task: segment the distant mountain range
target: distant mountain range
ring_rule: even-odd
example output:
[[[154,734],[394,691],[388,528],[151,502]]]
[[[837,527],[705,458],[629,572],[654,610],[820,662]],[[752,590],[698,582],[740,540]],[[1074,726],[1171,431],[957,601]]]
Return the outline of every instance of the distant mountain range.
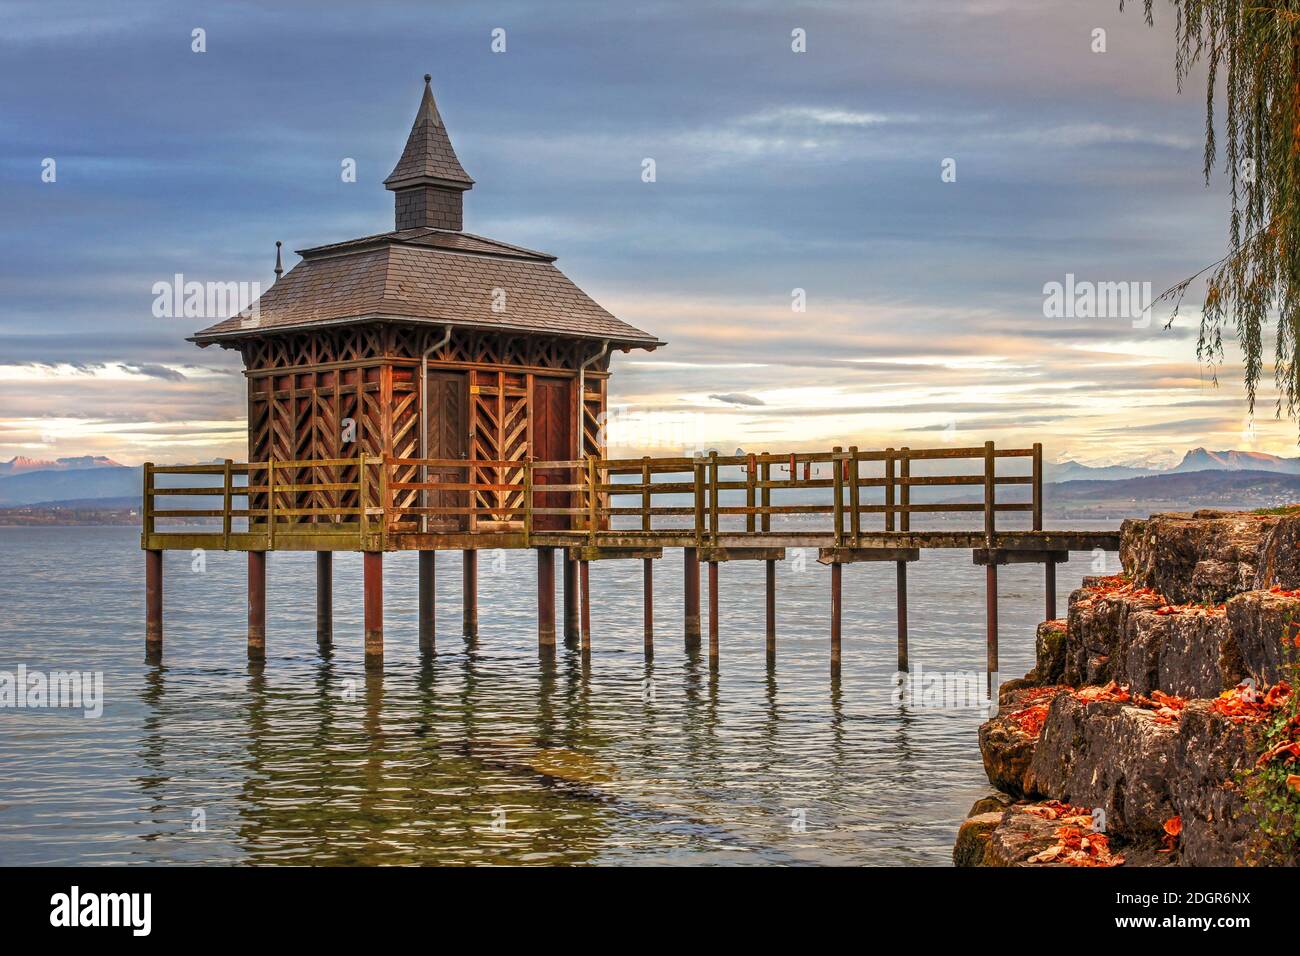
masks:
[[[1048,481],[1061,482],[1080,480],[1101,480],[1108,481],[1207,471],[1256,471],[1300,475],[1300,458],[1287,458],[1264,453],[1236,450],[1212,451],[1199,447],[1188,451],[1177,465],[1169,469],[1161,469],[1122,465],[1106,466],[1091,466],[1072,460],[1045,466],[1045,475]]]
[[[0,462],[0,476],[11,475],[28,472],[80,470],[107,467],[123,467],[117,462],[104,456],[89,456],[67,457],[51,460],[36,459],[24,456],[17,456],[7,462]]]

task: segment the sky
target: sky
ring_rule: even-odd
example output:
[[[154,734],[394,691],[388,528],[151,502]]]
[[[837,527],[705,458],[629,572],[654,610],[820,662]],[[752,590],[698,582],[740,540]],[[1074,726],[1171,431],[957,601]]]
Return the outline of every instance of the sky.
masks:
[[[460,161],[477,183],[465,200],[466,231],[553,253],[560,268],[607,310],[669,343],[653,353],[616,354],[610,396],[612,445],[654,453],[707,444],[751,450],[1042,442],[1049,460],[1165,465],[1197,445],[1296,455],[1296,423],[1274,418],[1274,390],[1264,387],[1252,420],[1233,353],[1216,373],[1195,358],[1200,282],[1170,330],[1167,307],[1052,310],[1049,283],[1148,285],[1154,295],[1223,256],[1229,208],[1224,177],[1202,178],[1204,93],[1200,74],[1181,95],[1175,86],[1172,8],[1158,3],[1154,28],[1113,0],[856,0],[852,2],[392,2],[364,3],[0,2],[0,459],[101,454],[127,464],[247,458],[243,381],[237,353],[191,345],[184,337],[222,317],[155,317],[156,282],[271,282],[275,240],[290,251],[391,229],[392,197],[381,185],[404,146],[427,72]],[[355,160],[355,183],[340,175],[345,160]]]

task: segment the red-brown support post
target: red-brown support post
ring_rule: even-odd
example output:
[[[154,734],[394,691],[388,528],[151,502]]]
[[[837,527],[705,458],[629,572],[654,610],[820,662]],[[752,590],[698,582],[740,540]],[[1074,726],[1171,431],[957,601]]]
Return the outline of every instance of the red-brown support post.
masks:
[[[841,599],[842,569],[843,565],[837,562],[831,565],[831,663],[833,672],[838,672],[840,668],[841,656],[841,615],[842,603]]]
[[[260,662],[265,660],[266,581],[266,551],[248,551],[248,580],[247,585],[248,597],[247,656],[250,661]]]
[[[769,664],[775,662],[776,648],[776,560],[769,559],[765,563],[766,567],[765,580],[766,615],[766,656]]]
[[[566,644],[576,643],[580,635],[580,615],[578,597],[579,586],[578,579],[578,568],[576,560],[570,557],[566,548],[562,553],[564,636]]]
[[[908,635],[907,561],[897,561],[897,669],[901,671],[909,671]]]
[[[364,629],[364,663],[366,668],[373,669],[383,667],[383,599],[382,552],[363,552],[363,607]]]
[[[421,653],[434,653],[436,640],[436,551],[420,550],[418,561],[418,640]]]
[[[318,551],[316,555],[317,577],[316,602],[316,611],[317,621],[316,625],[318,646],[323,649],[328,649],[332,644],[332,561],[333,553],[329,551]]]
[[[467,637],[477,637],[478,629],[477,585],[478,579],[478,571],[477,550],[468,549],[463,551],[463,634]]]
[[[145,550],[146,575],[145,599],[146,607],[146,628],[145,632],[146,654],[146,662],[157,663],[161,660],[162,652],[163,622],[163,552],[159,550]]]
[[[719,585],[717,561],[708,561],[708,580],[709,622],[708,626],[709,644],[709,657],[711,665],[717,665],[719,658],[719,621],[718,598]]]
[[[643,605],[644,627],[644,652],[647,659],[653,658],[653,638],[654,624],[653,601],[653,559],[645,558],[643,562]]]
[[[986,617],[987,639],[987,670],[990,677],[998,671],[998,614],[997,591],[997,567],[990,554],[990,561],[986,568]]]
[[[688,649],[699,646],[701,633],[700,610],[700,582],[699,553],[697,548],[688,547],[683,550],[684,568],[685,644]]]
[[[591,643],[591,621],[590,610],[591,606],[590,593],[589,560],[580,560],[579,565],[581,617],[581,649],[585,653],[590,651]]]
[[[1048,560],[1045,564],[1045,581],[1046,615],[1047,620],[1055,620],[1057,616],[1056,571],[1055,562]]]
[[[555,617],[555,582],[554,547],[538,547],[537,552],[538,623],[538,641],[540,649],[553,649],[556,642]]]

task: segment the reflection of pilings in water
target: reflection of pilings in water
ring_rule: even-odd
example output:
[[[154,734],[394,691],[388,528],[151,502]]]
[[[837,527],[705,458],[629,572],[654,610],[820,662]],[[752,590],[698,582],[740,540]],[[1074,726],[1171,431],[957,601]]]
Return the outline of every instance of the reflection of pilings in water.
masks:
[[[145,708],[140,744],[140,761],[149,771],[137,776],[136,781],[142,793],[149,801],[151,822],[160,827],[166,826],[165,799],[166,786],[171,780],[166,768],[166,741],[163,731],[166,724],[163,707],[166,690],[166,667],[156,664],[149,667],[144,676],[144,684],[139,697]],[[142,834],[142,839],[149,843],[158,837],[156,831]]]
[[[362,728],[367,744],[363,773],[364,787],[360,795],[360,809],[364,818],[374,818],[377,814],[376,806],[386,799],[384,790],[387,743],[383,729],[384,676],[382,670],[368,667],[364,673],[364,715]]]

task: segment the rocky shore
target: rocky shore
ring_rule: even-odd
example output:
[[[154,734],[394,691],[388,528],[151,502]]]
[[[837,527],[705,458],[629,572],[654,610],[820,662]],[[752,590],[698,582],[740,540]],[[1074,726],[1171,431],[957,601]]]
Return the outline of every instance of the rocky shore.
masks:
[[[1067,618],[1041,623],[1036,638],[1036,666],[1023,678],[1001,686],[998,714],[979,728],[979,743],[986,771],[998,793],[975,803],[957,838],[953,861],[960,866],[1152,866],[1297,865],[1300,830],[1300,716],[1292,689],[1300,641],[1300,512],[1276,514],[1206,512],[1159,514],[1122,524],[1120,576],[1087,578],[1070,597]]]

